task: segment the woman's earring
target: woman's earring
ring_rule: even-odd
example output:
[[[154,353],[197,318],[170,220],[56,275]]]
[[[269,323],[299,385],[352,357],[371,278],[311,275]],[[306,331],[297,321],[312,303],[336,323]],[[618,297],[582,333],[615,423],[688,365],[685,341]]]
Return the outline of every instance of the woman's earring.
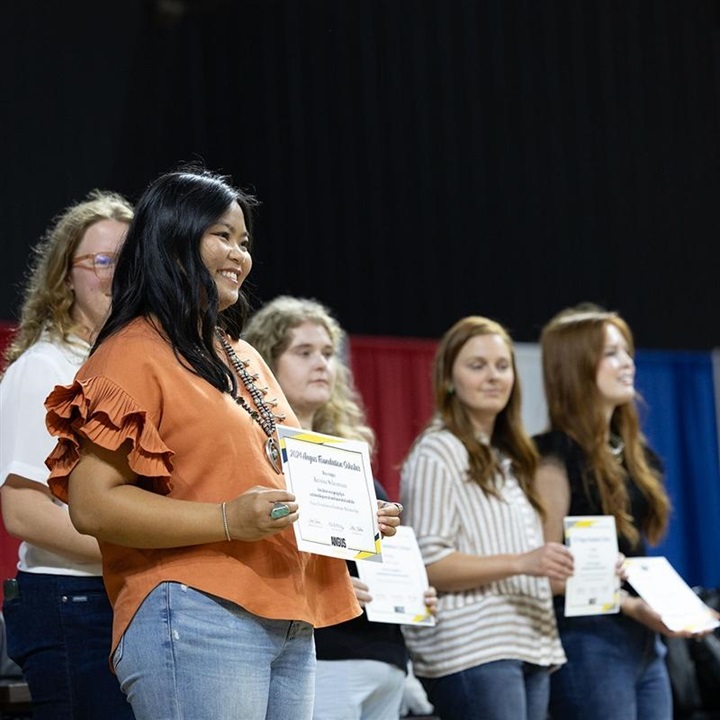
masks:
[[[449,395],[453,395],[455,393],[455,389],[454,386],[450,385],[447,390],[447,394]]]

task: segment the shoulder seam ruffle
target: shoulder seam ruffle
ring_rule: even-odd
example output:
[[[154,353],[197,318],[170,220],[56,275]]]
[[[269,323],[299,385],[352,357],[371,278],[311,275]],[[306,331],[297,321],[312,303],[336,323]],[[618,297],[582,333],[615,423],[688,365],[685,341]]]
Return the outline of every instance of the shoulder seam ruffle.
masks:
[[[46,400],[48,431],[58,437],[58,443],[45,462],[50,469],[50,487],[56,496],[67,503],[67,478],[79,460],[80,440],[86,439],[108,450],[116,450],[129,439],[131,447],[128,457],[129,466],[141,479],[139,484],[148,489],[161,494],[169,494],[173,452],[164,444],[155,425],[148,417],[148,413],[124,390],[108,378],[97,376],[81,381],[76,380],[71,386],[56,387]]]

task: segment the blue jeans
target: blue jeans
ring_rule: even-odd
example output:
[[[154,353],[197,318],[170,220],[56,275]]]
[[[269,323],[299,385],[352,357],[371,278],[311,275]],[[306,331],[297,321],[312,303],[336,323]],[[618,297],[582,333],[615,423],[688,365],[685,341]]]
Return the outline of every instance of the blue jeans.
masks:
[[[174,582],[163,582],[147,596],[125,632],[113,656],[113,663],[122,688],[131,702],[137,720],[198,720],[203,717],[221,720],[311,720],[315,674],[315,652],[312,626],[303,622],[260,618],[233,603]]]
[[[18,572],[17,579],[19,594],[16,598],[5,598],[3,609],[6,626],[8,655],[20,666],[31,693],[34,720],[133,720],[132,710],[122,693],[117,678],[111,673],[110,662],[112,612],[101,577],[80,577]]]
[[[501,660],[483,664],[457,673],[434,679],[420,678],[437,715],[444,720],[545,720],[547,716],[549,689],[549,669],[517,660]]]
[[[552,675],[550,707],[552,720],[608,720],[672,720],[672,701],[671,688],[664,660],[665,650],[657,635],[642,625],[623,615],[563,618],[561,610],[557,613],[560,635],[568,660],[567,664]]]

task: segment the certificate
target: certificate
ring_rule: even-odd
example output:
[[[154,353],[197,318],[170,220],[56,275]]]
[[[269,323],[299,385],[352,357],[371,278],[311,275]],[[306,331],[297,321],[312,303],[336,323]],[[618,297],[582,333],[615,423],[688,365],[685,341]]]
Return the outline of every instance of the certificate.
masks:
[[[429,612],[424,600],[424,594],[428,587],[427,574],[413,529],[409,526],[398,526],[396,535],[383,539],[383,564],[358,563],[358,573],[361,580],[368,586],[372,601],[365,605],[368,620],[378,622],[427,626],[435,626],[435,617]]]
[[[712,629],[720,625],[712,611],[693,591],[665,558],[666,557],[635,557],[627,558],[624,565],[628,581],[648,605],[660,615],[665,625],[672,631],[680,631],[699,632]]]
[[[296,497],[299,508],[299,517],[293,526],[299,550],[312,553],[353,560],[371,560],[383,563],[377,514],[378,508],[367,443],[332,436],[290,427],[278,425],[277,429],[280,442],[281,459],[288,488]]]
[[[569,516],[564,519],[565,542],[574,557],[574,574],[566,580],[565,601],[565,617],[619,613],[620,605],[620,579],[616,571],[618,556],[618,548],[615,521],[614,516]]]

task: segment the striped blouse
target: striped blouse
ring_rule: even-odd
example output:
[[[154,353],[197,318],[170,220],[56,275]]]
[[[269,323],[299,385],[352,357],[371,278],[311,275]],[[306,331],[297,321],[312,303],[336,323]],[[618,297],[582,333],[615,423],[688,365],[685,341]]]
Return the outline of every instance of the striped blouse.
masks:
[[[403,520],[414,527],[426,566],[457,552],[485,556],[509,553],[524,553],[540,546],[544,543],[540,519],[517,482],[508,459],[502,461],[502,474],[497,478],[500,498],[487,495],[468,476],[468,454],[461,441],[447,429],[430,429],[416,443],[403,466],[401,476],[401,500],[404,506]],[[544,577],[516,575],[466,591],[439,593],[436,627],[403,626],[406,642],[412,654],[414,671],[420,677],[437,678],[501,659],[515,659],[543,666],[558,666],[566,660],[557,632],[549,580]]]

